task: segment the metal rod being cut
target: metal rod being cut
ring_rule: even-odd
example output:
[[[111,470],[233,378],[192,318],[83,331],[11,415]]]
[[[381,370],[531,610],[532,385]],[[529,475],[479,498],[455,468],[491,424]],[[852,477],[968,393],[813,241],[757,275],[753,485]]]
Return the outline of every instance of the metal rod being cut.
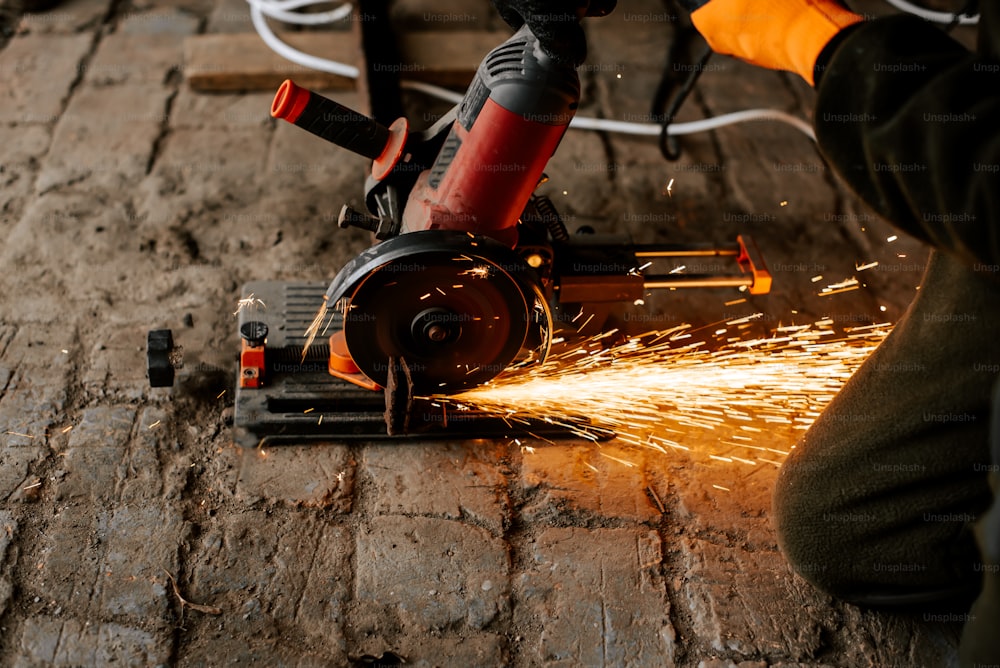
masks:
[[[703,249],[695,248],[665,248],[661,249],[655,249],[637,250],[634,254],[636,258],[657,258],[680,257],[708,257],[731,256],[738,256],[741,251],[737,248],[707,248]]]
[[[736,276],[689,275],[681,274],[671,274],[669,275],[657,275],[645,277],[643,283],[645,289],[690,288],[748,287],[752,287],[754,283],[753,275]]]

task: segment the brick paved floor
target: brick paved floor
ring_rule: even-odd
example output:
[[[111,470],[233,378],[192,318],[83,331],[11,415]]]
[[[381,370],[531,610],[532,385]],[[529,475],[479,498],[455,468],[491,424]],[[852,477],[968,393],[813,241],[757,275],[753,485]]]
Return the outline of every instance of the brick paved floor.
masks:
[[[768,517],[775,465],[739,466],[606,444],[566,442],[523,450],[512,442],[326,445],[241,451],[229,434],[235,342],[232,312],[242,282],[257,279],[324,280],[367,244],[363,234],[338,230],[333,222],[342,203],[360,204],[364,162],[267,118],[271,93],[197,95],[183,83],[182,40],[198,32],[248,30],[245,7],[237,0],[70,0],[49,12],[19,19],[0,54],[0,293],[0,662],[6,665],[345,665],[351,658],[392,650],[416,665],[772,667],[813,666],[939,666],[951,664],[959,627],[867,611],[832,601],[792,574],[778,551]],[[733,292],[691,291],[652,298],[635,322],[662,329],[683,322],[708,323],[760,312],[760,328],[830,316],[843,323],[895,320],[912,296],[926,253],[911,240],[884,241],[893,232],[844,191],[805,138],[785,126],[757,123],[690,138],[680,163],[666,163],[650,140],[571,132],[549,168],[551,193],[571,224],[631,232],[640,241],[724,241],[753,232],[775,271],[775,292],[733,308]],[[641,121],[658,79],[665,47],[664,9],[654,0],[625,1],[613,16],[588,25],[592,46],[581,113]],[[681,119],[763,104],[808,115],[812,92],[789,77],[716,58]],[[144,374],[145,331],[170,326],[185,349],[186,367],[173,391],[147,389]],[[429,10],[465,17],[477,27],[498,25],[483,5],[398,2],[397,19],[418,27]],[[863,290],[819,298],[813,275],[836,281],[856,274],[855,262],[880,260]],[[795,432],[771,430],[760,437],[777,450],[794,445]],[[696,453],[719,447],[711,432],[684,436]],[[339,93],[338,100],[357,107],[356,94]]]

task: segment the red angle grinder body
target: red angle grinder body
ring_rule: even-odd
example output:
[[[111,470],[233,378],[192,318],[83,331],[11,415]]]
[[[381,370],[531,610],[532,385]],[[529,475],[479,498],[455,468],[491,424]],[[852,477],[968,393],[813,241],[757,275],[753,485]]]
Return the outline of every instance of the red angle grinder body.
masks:
[[[519,256],[510,252],[518,243],[518,222],[578,106],[580,90],[576,68],[557,62],[544,53],[526,25],[485,57],[448,126],[422,135],[411,134],[403,118],[388,127],[287,81],[279,88],[270,113],[373,160],[369,191],[406,199],[401,215],[375,202],[373,218],[344,207],[340,223],[370,228],[383,241],[340,272],[325,296],[327,305],[339,304],[346,314],[343,333],[351,363],[345,363],[339,341],[330,345],[341,352],[330,372],[356,381],[355,367],[366,380],[385,387],[392,358],[406,360],[415,386],[426,391],[453,392],[489,380],[521,354],[543,357],[547,351],[551,321],[539,281]],[[425,299],[433,295],[433,308],[412,309],[401,300]],[[404,277],[409,289],[398,287]],[[480,325],[488,317],[490,327]]]
[[[513,248],[517,241],[516,224],[574,115],[580,96],[579,78],[574,67],[556,62],[542,51],[535,37],[526,25],[485,57],[456,111],[456,117],[430,168],[420,172],[408,195],[402,217],[402,233],[429,230],[451,230],[487,236]],[[277,93],[270,113],[344,147],[373,159],[372,178],[381,182],[401,163],[412,169],[408,151],[413,149],[404,118],[387,128],[345,107],[286,81]]]

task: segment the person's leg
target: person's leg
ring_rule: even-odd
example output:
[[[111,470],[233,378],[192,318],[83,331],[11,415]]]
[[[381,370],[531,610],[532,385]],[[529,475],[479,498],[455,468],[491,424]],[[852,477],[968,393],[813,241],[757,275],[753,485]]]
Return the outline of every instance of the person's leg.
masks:
[[[991,442],[992,460],[989,476],[994,495],[993,505],[975,526],[982,559],[980,569],[983,575],[983,585],[981,593],[970,611],[969,620],[964,627],[960,649],[961,665],[967,668],[985,668],[991,665],[1000,667],[1000,383],[996,384],[994,392],[993,411],[990,436]]]
[[[1000,364],[1000,283],[971,271],[953,258],[935,253],[931,258],[918,296],[887,338],[841,390],[784,463],[776,484],[773,510],[781,550],[798,574],[836,597],[862,605],[910,605],[963,597],[970,602],[980,588],[979,556],[970,526],[993,499],[987,483],[990,398],[996,365]]]

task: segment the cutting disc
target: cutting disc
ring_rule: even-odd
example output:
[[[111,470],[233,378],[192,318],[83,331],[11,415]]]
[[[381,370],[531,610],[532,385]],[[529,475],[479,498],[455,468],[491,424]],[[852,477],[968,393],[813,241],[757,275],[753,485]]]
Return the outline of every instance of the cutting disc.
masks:
[[[489,381],[527,349],[536,357],[543,357],[549,345],[550,321],[544,301],[526,282],[522,272],[526,265],[506,248],[499,258],[488,245],[473,242],[461,252],[424,243],[412,243],[411,251],[386,261],[385,256],[369,262],[372,269],[356,284],[347,301],[344,317],[344,334],[351,357],[364,374],[384,387],[388,378],[389,358],[402,358],[410,370],[415,391],[422,393],[454,393]]]

